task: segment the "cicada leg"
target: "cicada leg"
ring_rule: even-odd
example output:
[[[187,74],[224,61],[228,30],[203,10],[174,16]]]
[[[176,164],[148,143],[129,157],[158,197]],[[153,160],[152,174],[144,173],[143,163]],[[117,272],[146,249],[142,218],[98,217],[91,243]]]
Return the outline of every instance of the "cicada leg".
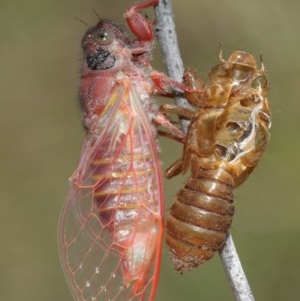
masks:
[[[128,25],[131,31],[137,36],[139,40],[143,41],[147,41],[151,42],[154,38],[153,28],[153,24],[140,12],[141,10],[149,7],[158,5],[159,1],[160,0],[150,0],[150,1],[139,3],[129,8],[125,13],[125,18]]]
[[[176,176],[181,173],[182,169],[182,159],[179,159],[171,165],[165,172],[165,177],[168,179],[170,179],[174,177],[175,176]]]

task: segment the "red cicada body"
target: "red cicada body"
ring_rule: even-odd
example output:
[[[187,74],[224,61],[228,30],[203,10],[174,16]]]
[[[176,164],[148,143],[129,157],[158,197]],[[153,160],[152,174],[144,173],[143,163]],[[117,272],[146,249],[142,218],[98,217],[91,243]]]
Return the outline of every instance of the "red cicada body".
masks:
[[[195,106],[195,110],[191,110],[177,106],[165,106],[163,111],[175,113],[184,118],[189,119],[190,123],[184,144],[183,156],[167,170],[166,176],[170,178],[180,173],[186,173],[190,168],[191,174],[185,185],[178,193],[167,220],[166,233],[167,242],[174,267],[181,273],[191,270],[209,259],[223,246],[232,221],[234,212],[233,197],[233,190],[246,180],[256,166],[269,141],[270,113],[266,95],[269,88],[269,82],[266,76],[263,65],[258,70],[254,57],[246,52],[235,51],[226,62],[220,54],[220,63],[210,73],[210,83],[204,86],[203,93],[186,93],[187,100]],[[185,84],[196,89],[202,87],[202,83],[198,75],[188,69],[184,76]]]
[[[80,101],[83,112],[86,134],[78,167],[70,179],[70,191],[63,207],[59,223],[59,246],[62,265],[71,291],[77,301],[98,301],[153,300],[156,292],[160,267],[163,226],[163,199],[162,174],[158,154],[155,125],[160,124],[173,128],[159,111],[152,98],[154,94],[171,94],[173,87],[181,91],[184,87],[160,73],[151,69],[149,62],[154,36],[152,26],[138,10],[158,4],[158,0],[153,0],[138,4],[127,10],[125,17],[130,28],[137,37],[136,39],[129,38],[121,26],[107,19],[100,20],[96,26],[88,30],[82,41],[83,57],[80,92]]]

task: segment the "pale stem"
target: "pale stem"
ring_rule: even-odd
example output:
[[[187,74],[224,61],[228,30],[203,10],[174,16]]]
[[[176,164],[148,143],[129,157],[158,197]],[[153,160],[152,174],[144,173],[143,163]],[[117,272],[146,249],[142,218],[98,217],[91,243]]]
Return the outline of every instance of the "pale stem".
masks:
[[[167,70],[169,76],[181,82],[184,70],[183,63],[181,57],[176,33],[175,26],[172,9],[171,2],[170,0],[161,0],[155,10],[156,12],[156,33],[160,46],[163,56],[164,60]],[[184,98],[178,97],[176,99],[176,104],[184,107],[192,107]],[[186,133],[189,122],[186,120],[181,120],[182,128]]]
[[[229,234],[225,242],[223,249],[219,253],[226,274],[231,286],[234,296],[237,301],[253,301],[255,300],[248,282],[240,261],[237,252],[231,235]]]
[[[159,4],[156,8],[156,33],[162,52],[169,76],[181,82],[184,69],[178,45],[172,9],[171,0],[160,0]],[[231,235],[229,234],[222,250],[219,252],[221,260],[232,289],[234,296],[237,301],[253,301],[255,300],[244,272],[232,239]],[[180,97],[176,98],[176,103],[181,106],[188,107],[190,106],[186,100]],[[185,132],[187,131],[188,123],[185,119],[181,122],[182,128]]]

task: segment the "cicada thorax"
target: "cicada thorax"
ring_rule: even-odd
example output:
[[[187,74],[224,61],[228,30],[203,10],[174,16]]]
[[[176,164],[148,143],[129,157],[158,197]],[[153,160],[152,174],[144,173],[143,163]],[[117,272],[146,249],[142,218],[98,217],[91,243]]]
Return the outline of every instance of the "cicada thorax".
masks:
[[[178,193],[175,201],[170,210],[170,214],[167,220],[166,238],[174,267],[182,273],[192,269],[211,258],[223,245],[230,227],[234,213],[233,196],[233,189],[243,183],[256,166],[269,140],[270,113],[266,96],[269,84],[263,68],[258,69],[254,57],[246,52],[235,51],[226,62],[220,55],[220,64],[213,68],[210,74],[210,83],[204,86],[204,93],[186,93],[187,100],[196,107],[194,112],[187,113],[182,107],[172,108],[172,112],[189,119],[190,123],[184,145],[183,157],[167,170],[166,175],[169,179],[180,172],[185,174],[189,168],[191,173],[185,185]],[[189,70],[185,73],[184,82],[191,87],[196,87],[200,82],[199,76]]]

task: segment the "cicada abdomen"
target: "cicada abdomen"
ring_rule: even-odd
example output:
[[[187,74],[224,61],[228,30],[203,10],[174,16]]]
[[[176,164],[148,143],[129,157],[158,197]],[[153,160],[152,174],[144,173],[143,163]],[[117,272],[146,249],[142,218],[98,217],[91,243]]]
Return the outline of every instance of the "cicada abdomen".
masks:
[[[166,227],[166,239],[174,267],[181,273],[191,270],[211,258],[223,245],[230,227],[234,213],[233,190],[247,178],[256,166],[269,141],[270,113],[266,94],[269,88],[269,82],[266,76],[263,64],[258,70],[254,57],[246,52],[235,51],[226,62],[220,54],[220,63],[210,73],[210,82],[204,88],[203,93],[186,93],[187,100],[195,106],[195,110],[190,110],[177,106],[165,106],[163,111],[175,113],[184,118],[189,119],[190,123],[184,144],[183,156],[167,170],[166,177],[170,178],[180,173],[185,174],[189,168],[191,175],[182,189],[178,192],[175,202],[171,208]],[[187,70],[184,76],[185,83],[191,87],[199,87],[201,83],[200,78],[193,71]]]

